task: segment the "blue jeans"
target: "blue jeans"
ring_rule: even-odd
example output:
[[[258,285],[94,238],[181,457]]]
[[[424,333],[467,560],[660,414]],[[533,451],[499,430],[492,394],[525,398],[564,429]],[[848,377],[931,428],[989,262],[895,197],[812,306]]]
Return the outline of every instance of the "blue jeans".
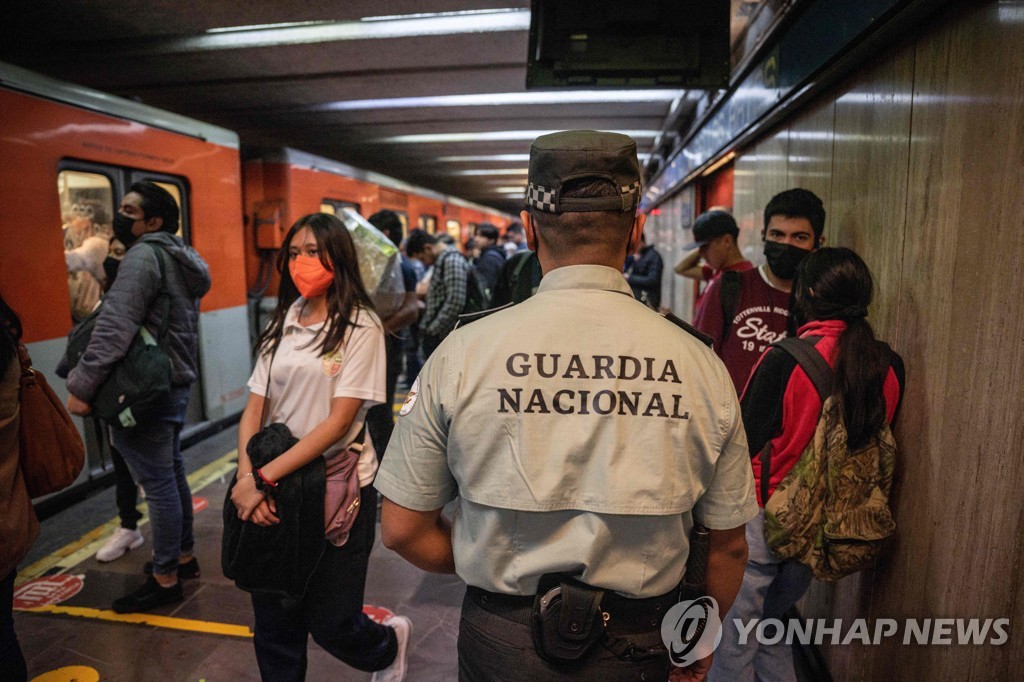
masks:
[[[186,477],[180,447],[180,434],[189,397],[189,386],[173,387],[157,418],[129,429],[113,429],[112,444],[121,454],[135,478],[145,491],[153,537],[153,555],[154,573],[158,575],[176,575],[180,555],[191,553],[194,544],[193,527],[192,496]]]
[[[755,639],[756,626],[748,631],[745,644],[739,645],[740,632],[734,620],[739,619],[746,628],[753,620],[778,619],[785,625],[784,615],[803,595],[811,583],[812,573],[809,567],[793,560],[781,560],[769,550],[764,537],[764,512],[761,508],[759,515],[747,523],[745,531],[749,552],[741,588],[729,612],[723,620],[723,634],[721,642],[714,655],[712,667],[706,679],[711,682],[795,682],[796,678],[791,645],[785,644],[785,639],[774,645],[759,645]],[[775,635],[775,628],[768,628],[765,634],[770,637]]]
[[[27,667],[14,629],[12,611],[14,582],[17,572],[16,567],[0,581],[0,679],[4,682],[22,682],[27,680]]]

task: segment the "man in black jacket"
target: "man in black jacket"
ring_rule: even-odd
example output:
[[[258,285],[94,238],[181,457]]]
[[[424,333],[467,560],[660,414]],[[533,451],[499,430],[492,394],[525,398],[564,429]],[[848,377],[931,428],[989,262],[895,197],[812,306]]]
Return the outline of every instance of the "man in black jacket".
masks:
[[[146,494],[153,537],[153,560],[145,568],[151,575],[139,589],[114,601],[112,609],[120,613],[143,611],[184,599],[179,577],[198,576],[198,564],[193,554],[191,493],[185,475],[179,440],[192,383],[198,378],[198,334],[199,300],[210,288],[209,268],[200,256],[176,235],[180,212],[172,195],[151,181],[132,184],[114,219],[114,235],[128,248],[115,280],[105,298],[86,352],[68,377],[68,411],[83,416],[90,412],[90,403],[114,366],[123,359],[134,338],[144,325],[153,335],[166,324],[167,331],[160,344],[170,358],[172,389],[157,416],[129,428],[114,428],[111,443],[119,450]],[[168,297],[167,320],[161,319],[160,298]]]
[[[644,235],[641,235],[641,245],[634,258],[631,270],[627,274],[627,280],[633,291],[635,297],[652,309],[659,310],[661,302],[661,284],[663,268],[662,258],[653,245],[648,244]]]
[[[494,225],[487,223],[482,223],[477,226],[475,233],[475,245],[480,251],[480,256],[474,261],[474,268],[484,287],[488,300],[492,297],[499,274],[506,259],[504,249],[497,244],[499,235],[498,230]]]

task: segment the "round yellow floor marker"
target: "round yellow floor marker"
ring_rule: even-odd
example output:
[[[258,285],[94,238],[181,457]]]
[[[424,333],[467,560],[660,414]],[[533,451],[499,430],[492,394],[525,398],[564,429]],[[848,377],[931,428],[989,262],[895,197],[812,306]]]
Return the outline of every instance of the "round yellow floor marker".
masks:
[[[93,668],[86,666],[67,666],[43,674],[33,678],[31,682],[98,682],[100,678],[98,671]]]

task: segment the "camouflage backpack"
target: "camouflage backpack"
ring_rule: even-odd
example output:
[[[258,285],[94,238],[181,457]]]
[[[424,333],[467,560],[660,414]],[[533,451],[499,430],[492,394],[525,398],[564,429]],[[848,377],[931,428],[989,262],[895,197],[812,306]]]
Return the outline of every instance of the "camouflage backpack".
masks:
[[[767,492],[770,468],[770,442],[761,453],[762,497],[765,502],[765,536],[768,547],[779,557],[796,560],[810,567],[818,580],[833,581],[865,568],[878,556],[885,540],[895,532],[895,524],[889,505],[896,453],[896,446],[888,421],[859,449],[849,449],[841,402],[831,395],[832,371],[810,339],[788,338],[775,344],[794,357],[810,378],[824,403],[812,441],[769,499]]]

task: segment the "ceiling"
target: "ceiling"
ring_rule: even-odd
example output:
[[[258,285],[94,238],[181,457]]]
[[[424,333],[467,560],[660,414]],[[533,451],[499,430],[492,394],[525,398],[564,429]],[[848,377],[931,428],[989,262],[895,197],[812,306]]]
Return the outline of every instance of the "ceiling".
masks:
[[[268,147],[292,147],[515,214],[521,207],[529,140],[544,131],[584,128],[632,132],[642,155],[650,152],[660,132],[685,129],[694,117],[700,93],[634,90],[630,93],[529,92],[525,90],[530,0],[328,0],[224,1],[151,0],[139,5],[112,0],[43,1],[10,3],[5,12],[0,59],[57,78],[125,97],[239,132],[246,155]],[[757,3],[732,0],[734,41]],[[468,10],[492,10],[469,15],[420,16]],[[297,24],[211,33],[210,29]]]

